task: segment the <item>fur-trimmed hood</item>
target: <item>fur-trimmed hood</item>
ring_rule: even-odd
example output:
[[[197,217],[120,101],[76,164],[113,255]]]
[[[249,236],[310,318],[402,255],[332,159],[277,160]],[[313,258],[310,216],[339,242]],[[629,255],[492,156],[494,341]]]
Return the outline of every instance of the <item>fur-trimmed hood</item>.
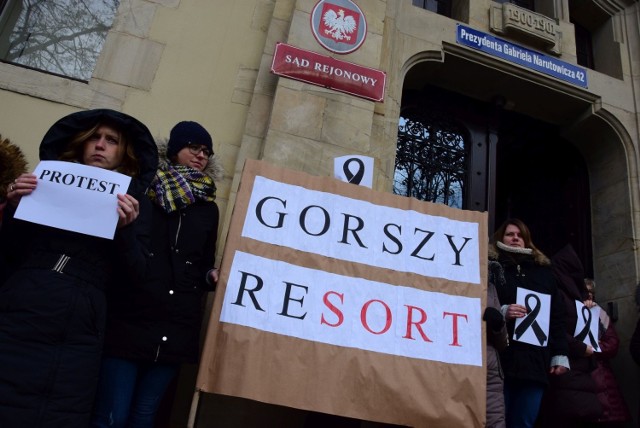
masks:
[[[540,265],[545,266],[551,265],[551,260],[544,254],[538,250],[534,250],[531,256],[536,264]],[[499,261],[501,254],[507,253],[499,249],[498,248],[495,243],[490,243],[488,247],[488,258],[491,260]]]
[[[203,172],[205,174],[214,180],[216,183],[223,178],[224,174],[224,170],[221,161],[217,154],[214,154],[209,160]],[[166,156],[168,140],[168,138],[156,138],[156,144],[158,148],[158,156],[160,164],[165,164],[169,162]]]
[[[146,125],[133,117],[117,111],[108,109],[93,109],[70,114],[60,119],[52,125],[45,135],[40,145],[40,160],[57,160],[66,149],[71,139],[80,132],[84,131],[105,120],[116,124],[126,133],[135,153],[138,163],[139,173],[132,181],[128,192],[134,194],[143,194],[155,175],[158,162],[157,149],[152,136]]]
[[[27,162],[23,153],[19,147],[11,142],[8,138],[3,138],[0,134],[0,201],[3,201],[6,197],[7,188],[11,182],[23,173],[27,172]]]

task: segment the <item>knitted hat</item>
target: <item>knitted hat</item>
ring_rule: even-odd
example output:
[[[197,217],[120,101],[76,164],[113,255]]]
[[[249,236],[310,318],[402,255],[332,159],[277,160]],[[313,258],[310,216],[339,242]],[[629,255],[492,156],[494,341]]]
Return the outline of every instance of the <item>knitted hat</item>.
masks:
[[[211,152],[213,152],[212,145],[212,138],[205,128],[196,122],[190,121],[182,121],[175,125],[171,131],[167,147],[167,151],[166,155],[168,159],[172,159],[177,153],[189,144],[195,144],[205,146]]]

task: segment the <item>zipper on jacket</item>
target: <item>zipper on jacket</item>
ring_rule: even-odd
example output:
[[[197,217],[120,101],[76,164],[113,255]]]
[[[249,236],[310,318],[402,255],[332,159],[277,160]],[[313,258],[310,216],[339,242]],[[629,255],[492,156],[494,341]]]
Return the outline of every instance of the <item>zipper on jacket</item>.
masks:
[[[174,244],[174,248],[177,248],[177,245],[181,228],[182,212],[179,212],[178,215],[178,226],[176,232]]]
[[[157,362],[159,356],[160,350],[160,345],[157,346],[156,354],[154,360],[154,362]]]
[[[521,272],[521,267],[519,264],[515,267],[517,268],[517,276],[523,277],[525,276],[524,272]]]

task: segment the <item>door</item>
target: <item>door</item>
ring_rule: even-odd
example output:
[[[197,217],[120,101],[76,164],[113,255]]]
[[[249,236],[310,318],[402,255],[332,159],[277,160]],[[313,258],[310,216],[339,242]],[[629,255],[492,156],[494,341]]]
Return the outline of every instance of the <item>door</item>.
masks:
[[[403,95],[397,147],[395,193],[469,210],[488,211],[490,235],[506,218],[517,217],[524,221],[531,229],[535,244],[549,257],[565,245],[572,244],[583,262],[586,275],[593,276],[591,240],[589,176],[583,156],[571,143],[563,139],[557,127],[514,112],[501,110],[493,104],[480,102],[454,92],[428,85],[421,91],[406,91]],[[415,165],[420,159],[430,160],[418,165],[423,171],[417,175]],[[413,132],[408,131],[407,120],[412,120]],[[408,190],[407,183],[414,187],[420,191]],[[424,151],[420,157],[415,151]],[[410,182],[422,180],[423,184]],[[447,139],[455,144],[446,144]]]

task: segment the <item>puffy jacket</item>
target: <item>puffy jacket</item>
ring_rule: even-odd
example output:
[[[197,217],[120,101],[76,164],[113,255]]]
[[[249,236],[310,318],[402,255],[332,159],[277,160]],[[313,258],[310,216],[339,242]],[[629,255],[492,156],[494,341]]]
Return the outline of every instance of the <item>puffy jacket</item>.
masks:
[[[106,314],[105,289],[118,277],[140,276],[146,271],[148,230],[144,228],[149,206],[140,196],[149,184],[157,167],[157,148],[147,128],[134,118],[112,110],[100,109],[71,114],[56,122],[44,137],[40,147],[41,160],[56,160],[67,147],[72,137],[104,120],[122,125],[138,159],[139,173],[132,181],[129,192],[141,200],[141,213],[137,220],[125,227],[117,229],[113,241],[27,222],[13,218],[14,209],[6,210],[0,237],[2,254],[11,273],[0,289],[0,427],[75,427],[88,426],[99,370]]]

